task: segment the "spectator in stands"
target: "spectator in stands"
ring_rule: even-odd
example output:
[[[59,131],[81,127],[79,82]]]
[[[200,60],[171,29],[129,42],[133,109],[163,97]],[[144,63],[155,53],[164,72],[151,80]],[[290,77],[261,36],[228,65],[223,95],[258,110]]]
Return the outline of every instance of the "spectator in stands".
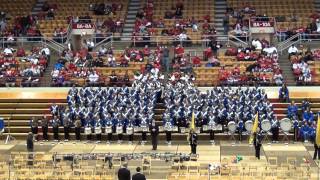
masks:
[[[279,100],[282,102],[289,102],[289,91],[286,85],[287,84],[283,84],[279,91]]]
[[[229,14],[227,13],[226,12],[223,18],[223,21],[224,35],[227,35],[229,31]]]
[[[114,69],[111,73],[110,77],[109,75],[109,80],[110,86],[114,86],[117,85],[118,81],[118,77],[115,72]]]
[[[275,84],[279,86],[283,84],[283,77],[281,73],[280,72],[276,72],[278,73],[275,73],[273,77]]]
[[[299,51],[295,45],[294,44],[290,47],[289,47],[288,51],[289,57],[289,59],[291,55],[296,55],[298,52]]]
[[[177,9],[176,7],[175,16],[176,19],[181,19],[183,14],[182,11],[182,9],[178,7]]]
[[[51,20],[54,19],[55,15],[54,13],[54,9],[50,9],[47,13],[47,17],[46,15],[47,19]]]
[[[91,73],[88,77],[89,82],[89,86],[97,86],[99,83],[99,75],[95,72],[97,71],[95,71],[91,72]]]
[[[259,39],[253,39],[252,42],[252,46],[257,50],[262,50],[262,44]]]
[[[287,111],[287,117],[291,119],[294,117],[297,117],[298,115],[298,107],[293,100],[292,102],[291,100],[291,104],[288,106]]]

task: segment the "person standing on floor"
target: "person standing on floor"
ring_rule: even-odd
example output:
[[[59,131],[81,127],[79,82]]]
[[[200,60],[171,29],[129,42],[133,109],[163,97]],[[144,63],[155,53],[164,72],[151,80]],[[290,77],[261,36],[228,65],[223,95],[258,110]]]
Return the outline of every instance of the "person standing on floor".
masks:
[[[46,116],[44,115],[41,121],[41,124],[43,136],[43,141],[48,141],[48,121]]]
[[[131,180],[131,176],[130,171],[127,167],[129,165],[126,163],[124,163],[120,169],[118,171],[118,180]]]
[[[27,151],[29,152],[33,152],[34,150],[33,134],[32,132],[29,132],[27,138],[26,142],[27,144]]]
[[[58,116],[54,116],[51,123],[53,131],[54,137],[54,141],[59,141],[59,125],[60,123],[58,118],[56,117]]]
[[[142,168],[138,167],[136,169],[137,172],[132,176],[132,180],[146,180],[146,179],[145,175],[141,173],[141,169]]]
[[[314,142],[314,153],[313,160],[316,160],[317,158],[318,155],[318,160],[320,160],[320,147],[316,144],[318,143]]]
[[[33,133],[35,140],[36,141],[37,141],[38,127],[38,122],[35,117],[32,117],[32,119],[30,121],[31,132]]]
[[[198,138],[196,132],[195,134],[194,130],[191,130],[189,134],[189,141],[191,149],[191,154],[196,154],[197,150],[197,142]]]
[[[75,128],[75,132],[76,140],[79,141],[81,140],[81,121],[79,117],[77,117],[75,123],[74,122]]]
[[[260,151],[262,144],[262,135],[259,133],[254,133],[254,137],[253,141],[254,139],[255,154],[256,158],[260,160]]]
[[[156,125],[154,120],[153,120],[150,127],[150,130],[152,138],[152,150],[157,150],[158,141],[159,127]]]

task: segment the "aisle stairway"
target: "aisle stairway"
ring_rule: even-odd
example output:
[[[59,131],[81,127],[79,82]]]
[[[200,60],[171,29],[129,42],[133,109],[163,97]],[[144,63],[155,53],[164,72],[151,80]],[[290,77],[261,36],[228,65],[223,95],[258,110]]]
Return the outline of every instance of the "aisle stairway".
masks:
[[[138,12],[141,5],[141,4],[140,0],[130,0],[128,7],[127,15],[126,17],[124,26],[122,35],[125,36],[130,36],[132,35],[135,23],[136,17],[137,12]],[[131,38],[127,37],[124,37],[120,39],[122,40],[129,41],[131,40]]]
[[[320,0],[314,0],[314,6],[318,13],[319,11],[320,13]]]
[[[36,4],[33,6],[31,13],[32,15],[36,15],[40,12],[42,11],[42,7],[45,1],[46,3],[46,0],[45,0],[37,0]]]
[[[288,53],[283,53],[280,57],[279,55],[279,60],[278,60],[280,67],[282,71],[282,74],[284,79],[288,86],[289,85],[296,85],[296,83],[294,75],[292,70],[292,66],[291,63],[288,58]]]
[[[226,0],[215,0],[215,16],[214,21],[215,27],[217,31],[217,35],[222,35],[224,34],[223,21],[224,14],[226,10],[227,4]],[[218,37],[218,40],[224,40],[227,38],[223,37]]]
[[[50,60],[48,64],[48,66],[45,71],[42,77],[41,76],[40,87],[50,87],[52,81],[51,74],[51,73],[54,68],[55,62],[56,64],[58,57],[59,59],[59,53],[51,49],[51,55]]]

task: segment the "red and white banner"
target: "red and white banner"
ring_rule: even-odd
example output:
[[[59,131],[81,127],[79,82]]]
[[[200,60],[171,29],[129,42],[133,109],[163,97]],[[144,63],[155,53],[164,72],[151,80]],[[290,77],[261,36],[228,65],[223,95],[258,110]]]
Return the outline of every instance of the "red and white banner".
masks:
[[[72,28],[75,29],[93,29],[94,27],[95,26],[91,23],[74,23],[73,25],[72,23]]]

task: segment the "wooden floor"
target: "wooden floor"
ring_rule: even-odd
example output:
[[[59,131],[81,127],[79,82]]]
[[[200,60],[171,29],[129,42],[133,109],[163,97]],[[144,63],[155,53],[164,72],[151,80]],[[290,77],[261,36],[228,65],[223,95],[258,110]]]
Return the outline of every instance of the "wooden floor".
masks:
[[[254,148],[245,142],[242,143],[232,144],[228,141],[219,141],[216,145],[212,145],[204,141],[200,141],[197,150],[199,156],[198,161],[202,166],[206,166],[210,163],[219,163],[227,159],[231,160],[240,155],[243,159],[242,162],[255,163],[267,163],[269,157],[277,157],[279,167],[284,162],[286,162],[287,157],[296,157],[298,165],[305,163],[304,158],[311,162],[311,167],[317,167],[316,163],[312,160],[313,150],[311,143],[281,144],[264,144],[261,150],[261,160],[255,160],[254,155]],[[126,154],[135,153],[146,153],[151,152],[164,153],[168,152],[173,153],[190,153],[190,146],[185,142],[173,142],[171,146],[160,142],[157,151],[153,151],[150,142],[147,142],[144,146],[137,142],[131,145],[127,144],[127,142],[123,142],[122,144],[113,143],[109,145],[104,142],[99,144],[94,143],[76,142],[61,142],[57,143],[49,142],[35,142],[35,152],[44,152],[48,154],[49,159],[53,153],[67,154],[72,153],[78,154],[85,153],[122,153]],[[8,145],[1,141],[0,148],[0,152],[3,156],[0,156],[0,161],[7,161],[11,152],[27,152],[25,141],[16,141],[11,141]],[[165,179],[169,171],[164,167],[169,165],[165,163],[160,163],[158,169],[151,171],[151,175],[148,175],[148,179]],[[135,172],[135,167],[140,166],[139,161],[133,161],[129,161],[130,172]]]

